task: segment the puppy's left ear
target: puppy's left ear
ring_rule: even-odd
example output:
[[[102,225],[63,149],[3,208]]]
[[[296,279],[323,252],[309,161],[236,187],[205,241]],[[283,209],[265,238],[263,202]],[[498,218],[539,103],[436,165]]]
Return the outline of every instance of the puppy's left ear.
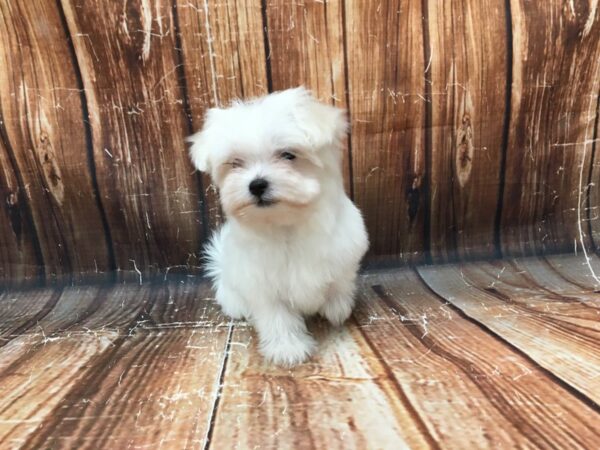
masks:
[[[345,111],[341,109],[319,102],[305,87],[295,89],[298,100],[295,111],[295,115],[299,125],[313,145],[318,148],[328,146],[340,147],[344,138],[348,131],[349,127]]]

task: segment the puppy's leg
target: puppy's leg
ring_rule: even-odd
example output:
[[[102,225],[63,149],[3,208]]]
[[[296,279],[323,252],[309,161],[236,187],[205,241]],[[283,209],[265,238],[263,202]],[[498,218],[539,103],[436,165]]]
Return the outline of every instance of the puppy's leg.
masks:
[[[260,343],[260,350],[267,360],[283,366],[293,366],[306,360],[312,353],[316,346],[316,342],[309,334],[302,316],[281,303],[273,303],[267,308],[263,307],[253,313],[253,321],[259,335]]]
[[[354,299],[355,287],[355,276],[351,276],[344,280],[334,282],[330,287],[326,301],[319,311],[320,315],[326,318],[329,322],[335,326],[341,326],[350,316],[355,303]]]
[[[217,285],[216,294],[216,301],[221,307],[224,314],[233,319],[238,320],[248,316],[248,312],[243,298],[221,281],[219,281]]]

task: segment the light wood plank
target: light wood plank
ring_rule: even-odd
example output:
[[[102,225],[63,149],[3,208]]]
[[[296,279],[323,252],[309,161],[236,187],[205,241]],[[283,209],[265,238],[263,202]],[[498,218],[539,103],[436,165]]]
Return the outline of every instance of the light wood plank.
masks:
[[[600,404],[600,355],[597,350],[600,343],[600,325],[597,308],[589,308],[582,304],[563,299],[556,295],[550,297],[547,292],[537,296],[509,285],[503,285],[499,277],[507,271],[501,266],[492,268],[481,263],[470,265],[454,265],[420,268],[419,272],[427,284],[441,297],[518,349],[570,386],[595,402]]]
[[[588,255],[589,259],[582,255],[575,256],[573,255],[549,255],[545,257],[546,262],[563,277],[570,282],[582,287],[585,291],[593,291],[596,293],[600,293],[600,257],[594,253]]]
[[[600,9],[595,1],[576,2],[511,0],[513,52],[511,115],[506,161],[504,200],[502,207],[501,234],[502,249],[505,254],[514,256],[544,252],[571,252],[576,241],[578,246],[590,244],[586,207],[587,184],[590,170],[600,79]]]
[[[362,331],[383,360],[390,368],[390,376],[395,378],[434,440],[447,448],[550,448],[554,446],[569,448],[586,448],[600,439],[596,424],[600,418],[599,412],[557,384],[532,361],[467,319],[445,304],[423,285],[413,271],[397,270],[365,276],[362,282],[361,292],[363,297],[356,314]]]
[[[407,0],[392,0],[384,2],[370,2],[351,0],[345,3],[346,21],[345,25],[352,135],[352,155],[354,198],[364,214],[371,241],[371,258],[384,257],[405,261],[417,261],[423,259],[426,198],[428,194],[425,178],[425,145],[424,125],[426,107],[424,68],[423,19],[422,2]]]
[[[231,343],[231,350],[223,383],[223,391],[215,419],[211,442],[211,448],[318,448],[326,443],[328,449],[393,448],[429,448],[429,444],[419,427],[419,421],[405,405],[385,371],[385,367],[370,351],[368,346],[355,327],[332,330],[316,325],[315,330],[321,345],[318,355],[309,363],[290,370],[281,369],[264,363],[257,350],[255,335],[249,328],[236,326]]]
[[[430,57],[425,75],[430,85],[431,124],[426,132],[430,134],[430,225],[431,255],[434,261],[445,261],[460,258],[489,257],[495,255],[495,214],[500,192],[501,167],[506,108],[508,33],[504,0],[452,0],[426,2]]]

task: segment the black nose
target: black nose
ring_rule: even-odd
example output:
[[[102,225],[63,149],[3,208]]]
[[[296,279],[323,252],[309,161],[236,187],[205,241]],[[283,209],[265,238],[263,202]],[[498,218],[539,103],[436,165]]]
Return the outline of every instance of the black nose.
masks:
[[[252,180],[249,185],[249,190],[251,193],[253,195],[260,198],[268,188],[269,184],[267,180],[263,178],[257,178],[253,180]]]

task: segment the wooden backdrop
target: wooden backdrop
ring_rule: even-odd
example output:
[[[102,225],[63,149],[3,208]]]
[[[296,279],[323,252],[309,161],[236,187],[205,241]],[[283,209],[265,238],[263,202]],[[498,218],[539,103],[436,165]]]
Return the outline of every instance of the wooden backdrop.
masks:
[[[192,171],[183,139],[201,126],[204,110],[237,97],[248,97],[303,84],[323,100],[349,110],[352,128],[344,164],[347,190],[364,213],[371,237],[370,261],[422,262],[552,252],[593,251],[600,238],[600,142],[598,126],[600,83],[600,7],[597,0],[386,0],[382,1],[130,0],[0,0],[0,279],[4,284],[35,280],[78,281],[93,277],[142,278],[160,274],[198,271],[201,244],[221,219],[216,194],[208,179]]]

